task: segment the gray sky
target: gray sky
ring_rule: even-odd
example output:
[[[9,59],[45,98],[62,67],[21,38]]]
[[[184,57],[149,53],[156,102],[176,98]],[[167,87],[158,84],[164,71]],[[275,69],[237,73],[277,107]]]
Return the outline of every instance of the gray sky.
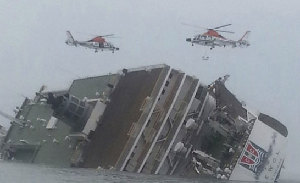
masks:
[[[300,0],[264,0],[226,0],[222,1],[216,0],[203,1],[195,0],[134,0],[120,1],[114,0],[100,1],[82,0],[78,1],[72,0],[63,1],[59,0],[46,1],[40,0],[0,0],[0,109],[10,114],[15,106],[19,106],[24,99],[23,95],[32,98],[41,85],[46,84],[50,90],[68,88],[72,80],[80,77],[93,76],[114,72],[122,68],[127,68],[153,64],[165,63],[198,77],[203,83],[208,84],[220,76],[227,74],[231,75],[226,85],[239,98],[260,111],[275,117],[288,127],[289,133],[288,154],[284,176],[296,175],[300,160],[299,124],[300,114],[300,72]],[[182,22],[194,24],[206,27],[212,27],[229,23],[234,25],[223,29],[235,31],[235,34],[223,34],[223,36],[237,40],[248,30],[252,31],[249,39],[251,46],[247,48],[217,48],[212,51],[200,46],[192,46],[185,42],[185,38],[190,37],[201,30],[181,25]],[[93,37],[89,34],[99,35],[114,33],[122,38],[110,40],[121,49],[118,53],[104,52],[96,53],[92,50],[67,46],[64,42],[66,38],[65,30],[70,30],[76,40],[86,40]],[[204,62],[201,58],[206,50],[212,59]],[[6,126],[10,125],[6,119],[0,118],[0,124]]]

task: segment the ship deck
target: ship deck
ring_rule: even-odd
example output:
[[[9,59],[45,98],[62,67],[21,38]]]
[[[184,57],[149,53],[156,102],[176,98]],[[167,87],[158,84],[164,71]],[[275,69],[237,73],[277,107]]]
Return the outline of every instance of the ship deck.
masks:
[[[124,148],[132,146],[131,141],[129,142],[130,137],[129,133],[134,123],[138,121],[143,111],[140,109],[146,97],[151,95],[153,89],[162,71],[162,68],[158,68],[150,71],[142,71],[130,72],[121,78],[117,86],[111,96],[113,100],[108,104],[100,125],[99,124],[92,139],[85,152],[84,159],[85,157],[84,167],[96,167],[100,166],[104,168],[109,168],[115,165],[124,149]]]

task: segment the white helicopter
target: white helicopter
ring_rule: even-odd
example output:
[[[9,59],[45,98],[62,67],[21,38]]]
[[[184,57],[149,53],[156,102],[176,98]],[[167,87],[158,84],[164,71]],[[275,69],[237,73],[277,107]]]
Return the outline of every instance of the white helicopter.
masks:
[[[114,34],[105,35],[101,36],[97,36],[90,40],[86,41],[78,41],[74,39],[70,32],[71,31],[66,31],[66,32],[68,39],[64,42],[68,45],[71,46],[75,46],[77,47],[78,45],[84,47],[92,49],[95,49],[95,52],[98,52],[98,50],[105,51],[103,50],[112,51],[113,54],[115,50],[119,50],[119,48],[114,46],[112,43],[106,41],[105,38],[106,37],[110,37],[114,35]]]
[[[228,24],[220,26],[213,28],[205,28],[188,24],[183,23],[183,25],[191,26],[193,27],[205,29],[208,31],[206,33],[200,34],[195,35],[193,38],[187,38],[186,41],[192,43],[192,47],[195,43],[196,44],[204,46],[209,46],[211,50],[212,49],[216,46],[222,47],[231,46],[232,48],[239,47],[246,47],[250,46],[250,44],[247,40],[249,36],[250,32],[251,31],[246,31],[246,32],[240,39],[236,41],[228,39],[219,34],[218,32],[233,33],[235,33],[231,31],[217,30],[223,27],[229,26],[232,24]]]

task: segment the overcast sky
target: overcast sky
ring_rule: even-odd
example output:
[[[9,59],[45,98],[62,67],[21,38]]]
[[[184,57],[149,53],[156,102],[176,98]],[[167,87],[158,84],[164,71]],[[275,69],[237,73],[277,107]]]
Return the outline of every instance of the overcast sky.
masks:
[[[300,137],[299,133],[300,125],[300,72],[300,1],[264,0],[204,0],[152,0],[144,1],[138,0],[116,1],[66,0],[68,1],[56,0],[47,1],[41,0],[32,1],[24,0],[0,0],[0,109],[12,115],[15,106],[20,106],[25,97],[34,97],[34,93],[44,84],[51,90],[68,88],[73,80],[78,78],[106,74],[124,68],[129,68],[153,64],[165,63],[198,77],[202,83],[208,84],[220,76],[227,74],[231,75],[226,85],[241,100],[260,111],[275,117],[288,127],[289,133],[288,154],[284,176],[296,175],[300,160]],[[185,41],[186,38],[203,31],[182,25],[183,22],[206,27],[214,27],[229,23],[233,25],[223,29],[236,32],[233,34],[222,34],[227,38],[238,40],[248,30],[252,30],[249,39],[251,46],[247,48],[217,48],[212,51],[200,46],[192,46]],[[76,40],[88,40],[94,35],[100,35],[113,33],[121,38],[109,40],[121,49],[117,53],[103,52],[96,53],[92,50],[67,46],[64,42],[66,38],[65,30],[70,30]],[[0,124],[9,127],[8,120],[0,117]],[[207,53],[210,57],[210,61],[204,61],[200,58]]]

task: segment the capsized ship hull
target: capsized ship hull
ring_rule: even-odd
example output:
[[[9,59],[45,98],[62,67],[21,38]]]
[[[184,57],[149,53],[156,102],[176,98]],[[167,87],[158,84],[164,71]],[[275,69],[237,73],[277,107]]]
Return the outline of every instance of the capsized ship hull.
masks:
[[[26,99],[16,114],[18,123],[13,122],[4,141],[1,150],[4,159],[25,162],[50,164],[61,167],[77,167],[113,169],[123,171],[152,174],[191,176],[199,176],[206,175],[221,179],[225,179],[245,181],[274,181],[278,178],[285,154],[287,131],[286,127],[276,120],[262,113],[252,112],[233,95],[225,86],[225,82],[228,76],[220,78],[208,86],[202,84],[198,79],[179,70],[173,69],[166,65],[156,65],[133,69],[124,69],[118,73],[76,80],[72,84],[68,90],[58,91],[38,91],[34,99]]]

